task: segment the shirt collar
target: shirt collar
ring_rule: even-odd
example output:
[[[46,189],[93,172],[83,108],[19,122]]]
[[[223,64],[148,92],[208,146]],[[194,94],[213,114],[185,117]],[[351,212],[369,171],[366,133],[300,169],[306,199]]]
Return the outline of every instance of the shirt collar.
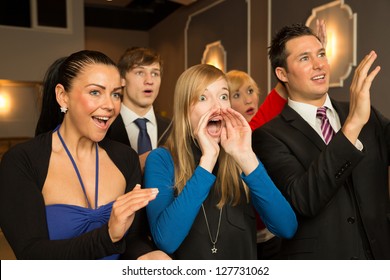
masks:
[[[310,104],[294,101],[289,98],[288,99],[288,105],[293,109],[307,122],[313,127],[315,126],[317,119],[316,115],[317,113],[317,108],[319,107]],[[327,113],[327,115],[332,117],[334,118],[336,114],[334,107],[333,107],[330,99],[328,94],[326,94],[326,99],[323,105],[321,106],[324,106],[328,108]]]
[[[152,105],[150,109],[144,116],[140,116],[133,111],[127,107],[122,103],[120,113],[122,116],[123,121],[126,127],[131,124],[138,118],[144,118],[148,119],[149,122],[155,126],[157,125],[157,123],[155,115],[153,108],[153,106]]]

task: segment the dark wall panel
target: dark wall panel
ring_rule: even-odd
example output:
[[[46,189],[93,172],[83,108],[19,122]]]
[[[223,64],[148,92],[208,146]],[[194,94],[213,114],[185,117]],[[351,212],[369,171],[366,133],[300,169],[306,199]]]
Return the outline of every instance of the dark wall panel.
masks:
[[[187,32],[188,36],[188,66],[190,66],[201,63],[202,56],[205,49],[206,45],[220,40],[227,54],[227,63],[226,70],[237,69],[247,71],[248,44],[247,27],[247,5],[246,1],[225,1],[191,17],[189,23]]]

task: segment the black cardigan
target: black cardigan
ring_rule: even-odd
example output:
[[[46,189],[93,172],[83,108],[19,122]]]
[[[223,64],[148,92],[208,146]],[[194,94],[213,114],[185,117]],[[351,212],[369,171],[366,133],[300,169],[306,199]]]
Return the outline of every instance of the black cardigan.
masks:
[[[0,226],[18,259],[97,259],[109,255],[119,253],[125,258],[133,259],[154,249],[148,238],[148,231],[145,213],[144,209],[138,213],[125,239],[114,244],[109,237],[107,225],[72,239],[51,241],[48,234],[44,200],[42,194],[42,189],[48,172],[52,143],[52,133],[48,132],[40,135],[29,141],[15,146],[5,153],[0,164]],[[136,184],[141,182],[141,175],[138,156],[132,149],[120,143],[105,139],[99,143],[126,178],[126,192],[130,191]]]

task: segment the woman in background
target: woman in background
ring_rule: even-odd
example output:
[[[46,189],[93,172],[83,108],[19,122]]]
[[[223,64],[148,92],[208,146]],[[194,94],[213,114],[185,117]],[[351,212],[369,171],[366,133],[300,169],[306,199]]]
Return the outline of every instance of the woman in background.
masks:
[[[243,115],[248,123],[257,112],[259,107],[260,93],[259,88],[257,84],[250,75],[243,71],[237,70],[230,70],[226,75],[230,91],[230,97],[231,107],[235,110]]]

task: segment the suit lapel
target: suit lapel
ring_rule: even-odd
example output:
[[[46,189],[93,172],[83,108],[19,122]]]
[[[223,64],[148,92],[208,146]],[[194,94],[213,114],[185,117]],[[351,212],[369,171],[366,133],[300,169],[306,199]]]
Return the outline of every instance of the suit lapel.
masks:
[[[170,120],[166,118],[164,118],[158,115],[156,115],[157,127],[158,137],[158,141],[157,146],[164,144],[168,136],[169,132],[168,130],[170,126]]]
[[[286,105],[281,113],[282,118],[284,118],[287,123],[288,123],[299,131],[303,134],[321,150],[325,147],[327,146],[326,145],[322,139],[314,129],[300,116],[297,112],[287,105],[287,107]]]
[[[130,143],[129,139],[124,123],[124,122],[122,117],[120,113],[112,124],[109,130],[110,136],[110,138],[114,139],[127,145],[131,146]]]
[[[163,119],[158,115],[156,115],[157,128],[158,138],[159,139],[165,130],[166,128],[166,124],[164,123],[164,119]]]
[[[298,130],[314,143],[319,149],[323,149],[327,146],[322,139],[314,129],[300,116],[297,112],[287,105],[280,114],[285,121]],[[347,109],[349,108],[347,103],[340,103],[335,101],[331,99],[332,104],[338,115],[340,120],[341,126],[343,125],[346,119],[349,110]]]

